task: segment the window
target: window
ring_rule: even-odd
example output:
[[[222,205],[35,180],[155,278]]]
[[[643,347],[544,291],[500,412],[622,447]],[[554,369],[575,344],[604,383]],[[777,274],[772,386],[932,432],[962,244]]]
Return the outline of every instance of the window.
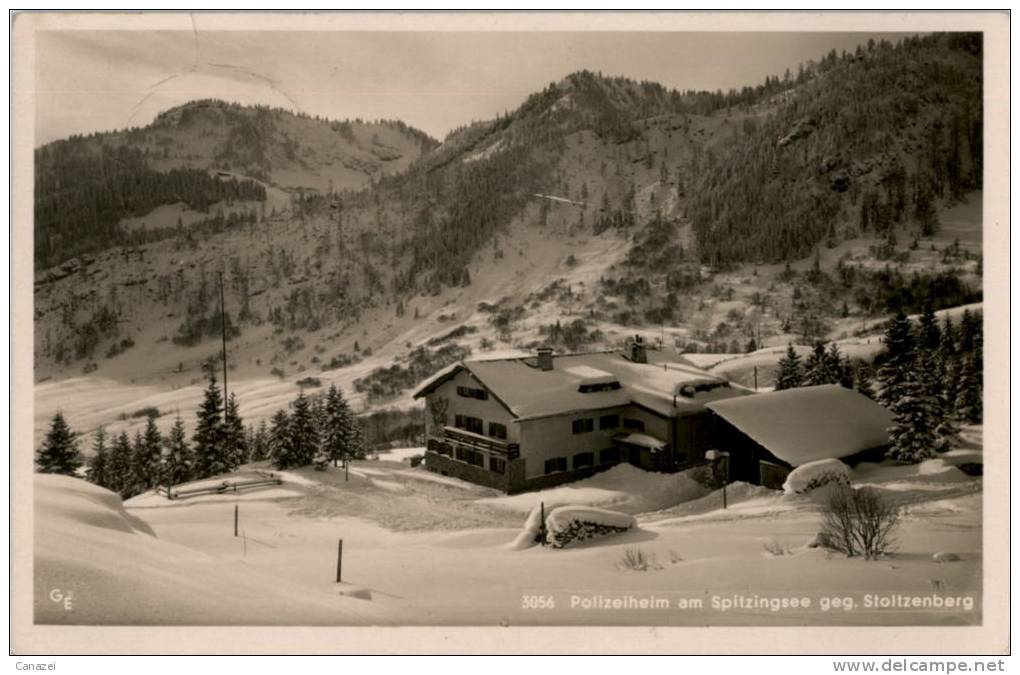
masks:
[[[600,463],[603,464],[617,463],[620,459],[619,449],[615,448],[608,448],[600,451]]]
[[[500,423],[492,422],[488,422],[489,435],[491,437],[505,440],[507,437],[507,430],[506,426]]]
[[[579,434],[593,431],[594,427],[594,422],[592,418],[586,418],[582,419],[574,420],[572,424],[572,429],[574,434]]]
[[[594,465],[594,452],[587,452],[585,453],[579,453],[574,455],[572,460],[574,469],[592,466]]]
[[[489,467],[491,471],[500,474],[505,474],[505,467],[506,463],[503,459],[495,457],[491,457],[489,460]]]
[[[457,446],[455,452],[456,459],[463,462],[484,468],[484,455],[481,453],[461,446]]]
[[[580,384],[578,391],[581,393],[588,393],[610,391],[618,390],[621,388],[621,384],[616,381],[611,382],[590,384]]]
[[[482,434],[484,433],[483,428],[484,423],[481,419],[465,415],[455,415],[455,427],[466,430],[473,433]]]
[[[600,429],[614,429],[620,427],[620,420],[619,415],[611,414],[613,415],[604,415],[600,417]]]
[[[459,396],[467,398],[474,398],[480,400],[488,400],[488,392],[483,389],[473,388],[462,386],[457,386],[457,392]]]
[[[560,457],[546,460],[545,465],[545,473],[548,474],[567,470],[567,461],[566,457]]]
[[[635,419],[629,418],[624,418],[623,423],[624,428],[630,430],[641,432],[645,431],[645,425],[643,421]]]

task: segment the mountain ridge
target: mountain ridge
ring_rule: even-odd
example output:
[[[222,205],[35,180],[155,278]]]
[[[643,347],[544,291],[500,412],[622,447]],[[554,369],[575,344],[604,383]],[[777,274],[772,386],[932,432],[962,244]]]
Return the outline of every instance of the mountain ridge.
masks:
[[[340,369],[381,349],[398,361],[418,342],[474,327],[471,340],[448,340],[472,348],[549,342],[567,348],[611,344],[623,334],[652,326],[697,349],[798,336],[807,340],[823,337],[850,319],[885,312],[893,299],[915,274],[951,271],[963,280],[945,287],[947,298],[974,300],[967,286],[980,277],[980,258],[935,236],[932,220],[980,189],[971,130],[950,143],[955,116],[972,112],[973,82],[955,89],[939,80],[946,95],[896,113],[918,127],[885,143],[901,161],[902,173],[869,154],[832,153],[848,133],[836,83],[853,69],[866,69],[877,83],[854,79],[856,95],[885,115],[888,73],[917,71],[919,80],[899,88],[908,96],[924,86],[933,67],[980,75],[974,37],[936,35],[830,55],[796,73],[731,92],[687,92],[579,70],[531,95],[513,112],[454,130],[440,143],[400,158],[401,169],[358,173],[359,180],[329,184],[326,172],[299,171],[300,161],[321,168],[323,152],[285,149],[293,126],[259,127],[259,109],[244,113],[249,121],[228,128],[235,104],[192,103],[163,113],[155,130],[136,131],[135,152],[155,154],[162,129],[216,141],[196,160],[187,160],[188,142],[168,153],[167,162],[198,162],[189,169],[266,190],[262,208],[236,194],[208,203],[208,219],[146,232],[63,265],[53,277],[37,278],[37,367],[41,377],[94,368],[127,373],[124,351],[145,352],[151,376],[189,382],[212,352],[210,328],[218,326],[216,275],[224,271],[228,317],[238,369],[284,378],[298,372]],[[394,144],[355,123],[352,129],[361,151]],[[933,137],[930,129],[941,129],[938,157],[916,143]],[[395,126],[382,130],[422,149],[414,134]],[[923,277],[910,292],[919,297],[936,283]],[[942,194],[935,194],[933,167],[942,167]],[[770,214],[742,223],[741,209]],[[341,131],[319,124],[325,134],[342,139]],[[805,109],[824,111],[805,123]],[[774,216],[790,206],[793,216]]]

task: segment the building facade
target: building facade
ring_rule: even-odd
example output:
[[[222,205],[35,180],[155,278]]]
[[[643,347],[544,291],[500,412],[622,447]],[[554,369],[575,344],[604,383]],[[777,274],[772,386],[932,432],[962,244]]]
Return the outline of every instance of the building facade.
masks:
[[[673,472],[702,462],[712,443],[713,416],[704,404],[749,393],[674,356],[647,349],[639,338],[623,351],[557,355],[542,349],[534,357],[465,361],[444,370],[423,385],[414,397],[425,399],[427,445],[424,463],[426,469],[511,493],[538,489],[583,478],[625,461],[651,471]]]

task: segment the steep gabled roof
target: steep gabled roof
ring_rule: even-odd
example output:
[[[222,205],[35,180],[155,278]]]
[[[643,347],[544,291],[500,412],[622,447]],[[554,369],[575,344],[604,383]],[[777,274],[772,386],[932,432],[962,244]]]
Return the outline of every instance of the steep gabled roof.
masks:
[[[684,362],[666,359],[662,354],[649,350],[649,363],[635,363],[619,352],[597,352],[553,356],[554,368],[542,371],[534,358],[514,358],[464,361],[444,369],[424,383],[415,394],[415,399],[425,395],[466,369],[518,418],[525,419],[601,410],[635,404],[667,417],[685,414],[702,408],[706,401],[743,394],[742,390],[729,387],[725,380]],[[622,386],[618,389],[582,392],[580,386],[596,380],[617,380]]]
[[[889,444],[888,428],[892,425],[892,415],[888,410],[858,392],[836,385],[820,385],[772,392],[708,403],[707,407],[777,457],[795,467],[814,460],[847,457],[862,451]]]

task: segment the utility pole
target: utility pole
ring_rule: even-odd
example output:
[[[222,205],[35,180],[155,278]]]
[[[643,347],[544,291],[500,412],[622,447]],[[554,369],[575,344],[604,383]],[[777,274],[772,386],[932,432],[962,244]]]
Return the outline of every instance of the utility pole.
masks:
[[[227,384],[227,377],[228,373],[227,362],[226,337],[225,314],[224,289],[223,273],[221,269],[219,273],[219,283],[221,314],[222,357],[223,365],[223,388],[224,410],[224,423],[228,423],[227,416],[228,391]]]

